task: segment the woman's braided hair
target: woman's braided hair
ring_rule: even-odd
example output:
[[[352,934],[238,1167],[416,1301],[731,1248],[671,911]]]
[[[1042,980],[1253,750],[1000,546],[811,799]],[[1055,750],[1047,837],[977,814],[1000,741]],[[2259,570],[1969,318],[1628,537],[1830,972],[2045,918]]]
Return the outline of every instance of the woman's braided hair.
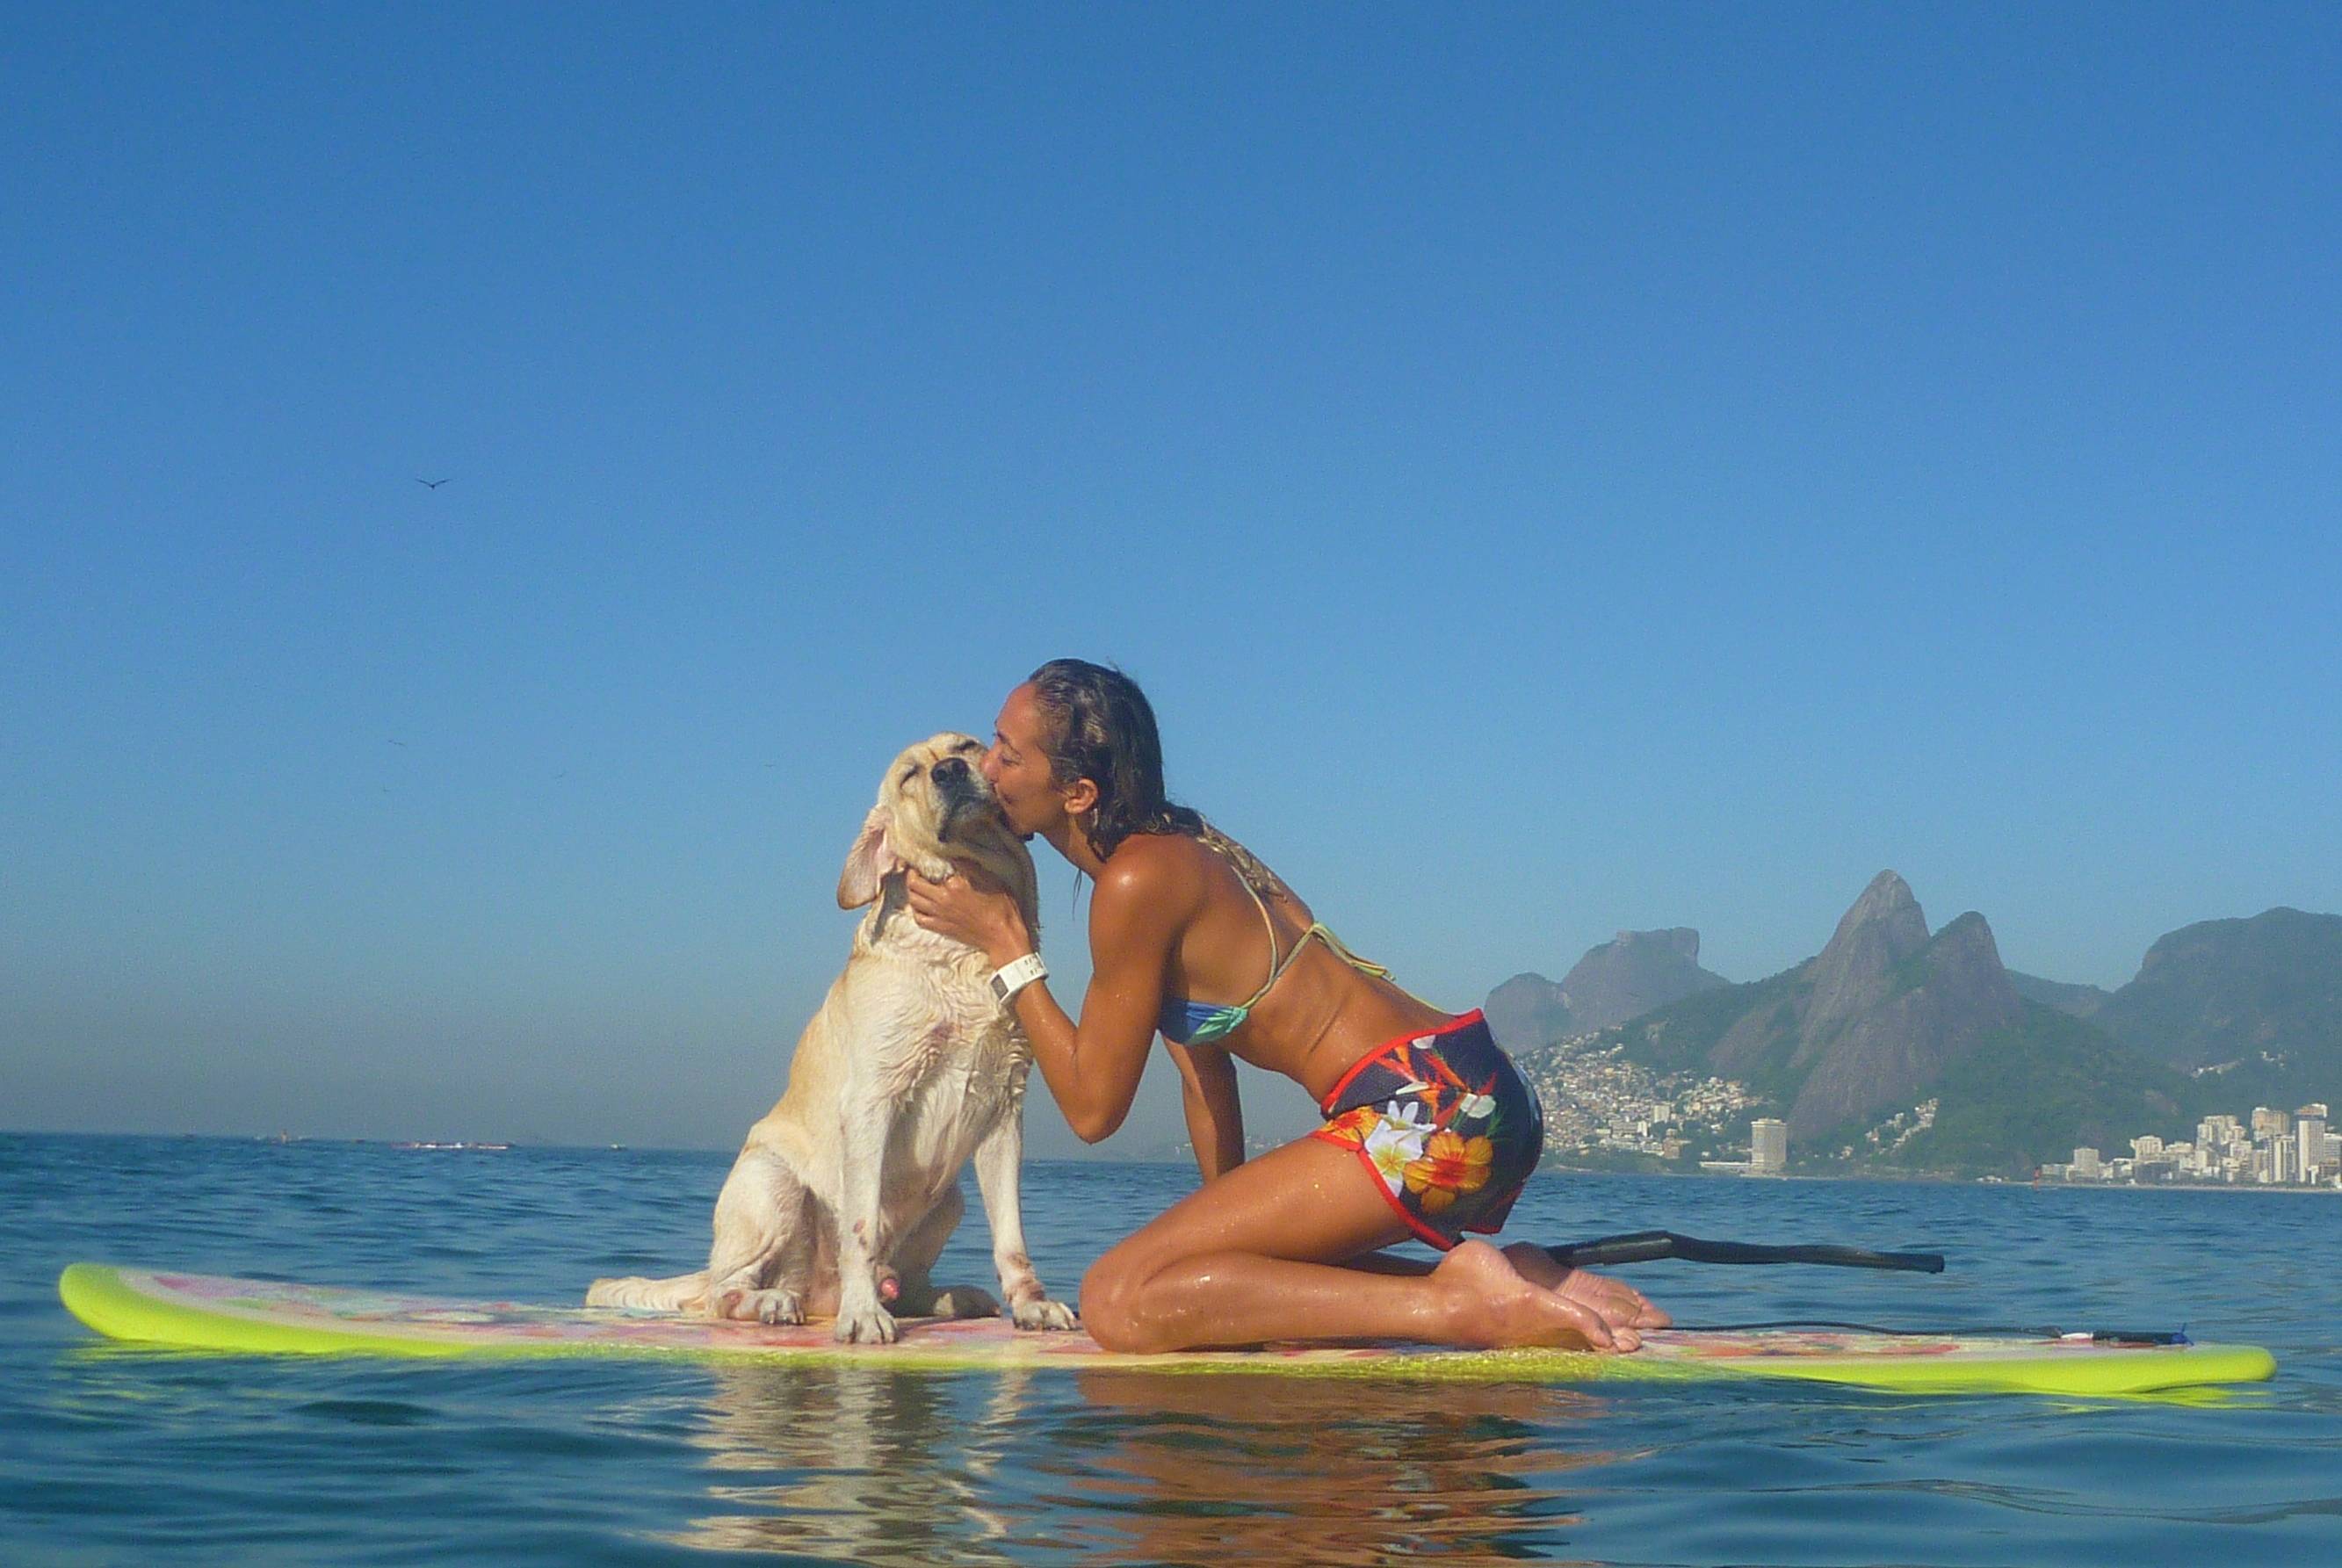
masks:
[[[1104,861],[1132,834],[1176,834],[1197,838],[1221,853],[1246,881],[1263,893],[1282,891],[1281,881],[1253,855],[1192,809],[1168,801],[1166,790],[1159,733],[1152,706],[1136,682],[1118,670],[1076,659],[1056,659],[1038,667],[1027,681],[1049,725],[1048,752],[1054,781],[1062,787],[1086,777],[1097,786],[1099,801],[1081,827],[1091,850]]]

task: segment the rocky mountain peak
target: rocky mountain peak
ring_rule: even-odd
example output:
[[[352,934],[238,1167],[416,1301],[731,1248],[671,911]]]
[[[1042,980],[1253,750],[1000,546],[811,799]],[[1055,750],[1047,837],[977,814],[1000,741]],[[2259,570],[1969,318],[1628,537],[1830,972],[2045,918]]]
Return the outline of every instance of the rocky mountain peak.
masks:
[[[1892,971],[1928,945],[1929,934],[1925,916],[1908,884],[1893,870],[1886,870],[1874,878],[1841,920],[1830,942],[1811,963],[1812,995],[1805,1014],[1808,1037],[1827,1034],[1834,1025],[1870,1009],[1893,993]]]
[[[1649,931],[1621,931],[1612,942],[1589,950],[1561,983],[1561,991],[1571,1016],[1580,1029],[1606,1028],[1685,997],[1729,984],[1697,965],[1698,934],[1689,927]]]
[[[1695,928],[1678,927],[1647,931],[1619,930],[1614,937],[1614,945],[1638,945],[1663,949],[1696,964],[1700,954],[1700,935]]]
[[[1992,1031],[2020,1023],[2026,1007],[2008,979],[1989,925],[1980,913],[1965,913],[1927,939],[1922,920],[1918,946],[1905,951],[1908,924],[1898,910],[1847,944],[1836,1001],[1845,1010],[1830,1016],[1810,1010],[1797,1058],[1811,1067],[1788,1116],[1793,1135],[1808,1135],[1857,1117],[1910,1102]],[[1900,954],[1874,974],[1864,967],[1884,954]],[[1909,919],[1919,920],[1917,903],[1906,903]]]
[[[1925,945],[1929,933],[1920,906],[1907,883],[1895,871],[1887,868],[1875,876],[1841,920],[1830,945],[1846,942],[1856,933],[1876,926],[1901,947],[1903,957]]]
[[[1940,929],[1932,939],[1937,944],[1965,947],[1980,946],[1997,961],[1997,943],[1986,918],[1980,912],[1970,911],[1964,913]]]
[[[1696,929],[1681,927],[1650,931],[1620,931],[1613,941],[1589,949],[1558,985],[1536,974],[1517,974],[1493,991],[1483,1006],[1494,1034],[1507,1049],[1525,1049],[1616,1024],[1695,994],[1723,987],[1729,983],[1698,966],[1699,936]]]
[[[2015,1022],[2022,1014],[2022,1004],[1998,954],[1997,942],[1984,915],[1972,910],[1956,918],[1935,934],[1927,949],[1927,985],[1946,988],[1961,997],[1976,1014],[1996,1025]]]
[[[1546,1044],[1582,1033],[1572,1017],[1562,987],[1539,974],[1525,973],[1511,977],[1489,994],[1483,1004],[1483,1011],[1496,1039],[1508,1049],[1518,1050]]]

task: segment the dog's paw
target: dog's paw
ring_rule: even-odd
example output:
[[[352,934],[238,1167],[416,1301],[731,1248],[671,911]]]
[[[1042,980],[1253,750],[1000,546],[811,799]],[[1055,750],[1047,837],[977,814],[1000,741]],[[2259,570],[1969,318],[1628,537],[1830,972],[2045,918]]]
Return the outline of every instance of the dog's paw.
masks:
[[[895,1343],[898,1333],[895,1318],[882,1307],[873,1303],[865,1308],[850,1310],[842,1306],[836,1323],[835,1338],[840,1343]]]
[[[1025,1331],[1071,1331],[1078,1326],[1076,1313],[1066,1303],[1046,1297],[1016,1303],[1009,1313],[1016,1327]]]
[[[794,1291],[784,1289],[772,1289],[757,1292],[756,1320],[767,1324],[802,1324],[806,1318],[799,1294]]]
[[[938,1318],[966,1319],[997,1315],[1001,1311],[999,1303],[989,1293],[973,1285],[956,1285],[936,1294],[931,1308],[931,1314]]]
[[[716,1301],[715,1316],[726,1320],[777,1324],[802,1324],[806,1319],[799,1293],[783,1288],[736,1289],[724,1292]]]

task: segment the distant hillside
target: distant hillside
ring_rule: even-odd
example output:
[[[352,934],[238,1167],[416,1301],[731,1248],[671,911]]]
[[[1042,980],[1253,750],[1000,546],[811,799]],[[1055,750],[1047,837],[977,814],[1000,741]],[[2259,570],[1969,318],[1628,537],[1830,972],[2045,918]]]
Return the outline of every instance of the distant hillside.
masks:
[[[2021,998],[2048,1006],[2077,1018],[2091,1019],[2114,994],[2096,985],[2053,981],[2011,970],[2007,974],[2012,985]]]
[[[1616,1024],[1689,995],[1726,986],[1730,982],[1698,966],[1699,939],[1697,931],[1686,927],[1641,932],[1621,931],[1613,941],[1590,948],[1558,985],[1536,973],[1516,975],[1491,993],[1484,1007],[1493,1034],[1508,1049],[1519,1050],[1542,1045]]]
[[[2342,1086],[2342,917],[2277,907],[2248,919],[2222,919],[2189,925],[2161,937],[2148,950],[2137,978],[2115,993],[2093,1017],[2092,1022],[2149,1056],[2184,1070],[2220,1069],[2233,1095],[2250,1094],[2278,1104],[2331,1096]]]
[[[2018,995],[1982,914],[1967,913],[1930,934],[1921,908],[1902,877],[1888,870],[1871,882],[1815,958],[1760,982],[1706,990],[1605,1031],[1583,1046],[1587,1054],[1613,1049],[1655,1074],[1713,1074],[1742,1084],[1788,1120],[1794,1150],[1865,1149],[1867,1131],[1930,1099],[1937,1101],[1937,1126],[1904,1143],[1897,1158],[1955,1167],[2012,1170],[2067,1151],[2105,1124],[2158,1131],[2181,1114],[2182,1081],[2087,1024]],[[1552,1064],[1532,1064],[1542,1077]]]
[[[2180,1073],[2149,1063],[2088,1024],[2038,1003],[2027,1003],[2027,1017],[2014,1028],[1994,1031],[1950,1064],[1935,1087],[1939,1105],[1932,1126],[1918,1132],[1887,1157],[1889,1163],[1915,1168],[2024,1174],[2047,1163],[2066,1161],[2078,1145],[2124,1152],[2129,1139],[2147,1134],[2177,1140],[2193,1133],[2190,1085]]]

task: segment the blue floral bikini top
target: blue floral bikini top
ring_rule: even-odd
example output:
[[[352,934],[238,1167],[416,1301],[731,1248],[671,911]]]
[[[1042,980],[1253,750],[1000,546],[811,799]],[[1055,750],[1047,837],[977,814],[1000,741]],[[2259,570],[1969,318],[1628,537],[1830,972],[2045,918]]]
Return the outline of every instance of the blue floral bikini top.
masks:
[[[1173,997],[1165,998],[1156,1027],[1166,1039],[1176,1044],[1211,1044],[1223,1038],[1247,1021],[1251,1011],[1268,993],[1312,938],[1317,939],[1337,956],[1363,973],[1380,978],[1389,978],[1388,969],[1354,954],[1321,923],[1313,923],[1289,951],[1279,956],[1276,925],[1257,888],[1238,870],[1239,879],[1261,913],[1269,934],[1272,964],[1269,974],[1250,998],[1239,1004],[1221,1005]],[[1209,839],[1200,841],[1225,855]]]

